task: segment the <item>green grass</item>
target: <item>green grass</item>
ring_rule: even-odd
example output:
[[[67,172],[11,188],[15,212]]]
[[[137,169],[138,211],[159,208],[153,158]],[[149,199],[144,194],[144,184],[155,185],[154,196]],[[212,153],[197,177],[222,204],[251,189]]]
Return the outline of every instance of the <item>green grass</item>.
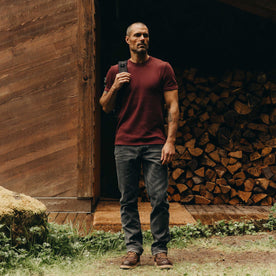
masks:
[[[275,232],[276,228],[276,207],[274,206],[267,221],[257,222],[252,221],[236,222],[228,222],[222,221],[210,226],[202,225],[199,221],[197,224],[171,228],[171,235],[172,239],[168,246],[176,259],[174,269],[169,272],[165,271],[161,273],[157,268],[153,267],[150,257],[150,246],[152,239],[150,231],[143,232],[144,239],[146,264],[134,270],[132,275],[176,275],[275,275],[276,263],[258,264],[258,254],[263,254],[269,252],[275,254],[276,248]],[[28,230],[32,233],[32,240],[21,236],[15,239],[0,228],[0,275],[7,275],[124,275],[129,273],[118,269],[120,261],[119,257],[125,253],[124,236],[122,232],[115,233],[96,231],[85,237],[80,236],[70,225],[47,224],[47,237],[39,227],[32,227]],[[230,254],[253,254],[255,251],[257,257],[255,263],[247,263],[246,259],[242,264],[233,262],[228,265],[221,260],[220,255],[224,255],[230,258],[235,258]],[[241,241],[237,238],[232,240],[229,237],[238,235],[255,235],[257,239],[246,238]],[[176,258],[177,254],[189,256],[196,255],[194,259]],[[212,259],[204,258],[209,254],[213,254]],[[260,236],[260,231],[267,231]],[[204,260],[203,264],[199,260]]]
[[[174,263],[174,268],[169,271],[161,271],[150,262],[150,248],[148,244],[145,248],[144,257],[142,257],[142,265],[131,271],[124,271],[119,269],[119,261],[124,251],[111,251],[101,255],[96,255],[90,252],[86,252],[82,255],[73,259],[69,258],[58,258],[50,264],[41,263],[37,260],[27,259],[24,265],[15,269],[11,269],[4,275],[80,275],[130,275],[163,275],[236,275],[275,275],[276,267],[276,263],[264,264],[255,264],[250,262],[246,263],[228,263],[224,264],[221,257],[220,258],[202,263],[198,262],[202,256],[198,254],[198,259],[186,261],[184,255],[184,261]],[[205,239],[198,239],[188,244],[184,253],[191,252],[194,254],[207,245],[208,250],[216,251],[218,255],[225,254],[225,249],[229,250],[228,245],[225,245],[223,239],[218,243],[216,238],[209,238],[210,242],[207,244]],[[246,247],[238,250],[240,253],[255,252],[257,257],[267,246],[263,245],[261,252],[254,241],[248,241]],[[259,241],[261,244],[263,240],[269,239],[269,233],[264,233]],[[175,250],[171,249],[171,256],[182,249]]]

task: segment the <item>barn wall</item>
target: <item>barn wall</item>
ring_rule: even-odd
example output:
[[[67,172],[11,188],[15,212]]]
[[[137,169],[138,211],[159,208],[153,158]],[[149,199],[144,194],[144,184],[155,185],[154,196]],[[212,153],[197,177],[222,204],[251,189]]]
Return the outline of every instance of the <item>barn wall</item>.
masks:
[[[78,90],[77,43],[78,19],[77,0],[38,0],[34,1],[22,0],[6,0],[1,2],[0,25],[0,177],[0,185],[9,189],[38,197],[76,197],[78,184],[78,119],[79,99]]]

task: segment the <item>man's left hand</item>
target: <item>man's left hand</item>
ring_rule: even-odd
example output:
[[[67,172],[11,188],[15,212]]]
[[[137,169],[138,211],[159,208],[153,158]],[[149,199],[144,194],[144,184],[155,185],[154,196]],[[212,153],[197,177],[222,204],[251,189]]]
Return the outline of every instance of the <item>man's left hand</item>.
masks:
[[[175,145],[172,143],[166,142],[163,147],[162,150],[161,158],[162,164],[163,165],[170,163],[173,159],[175,155]]]

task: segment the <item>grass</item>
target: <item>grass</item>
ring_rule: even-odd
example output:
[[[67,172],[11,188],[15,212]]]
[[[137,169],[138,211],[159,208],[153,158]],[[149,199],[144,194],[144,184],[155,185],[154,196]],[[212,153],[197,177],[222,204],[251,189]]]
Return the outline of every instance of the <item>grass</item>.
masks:
[[[152,258],[150,254],[150,246],[152,239],[150,231],[144,231],[145,253],[142,258],[143,265],[130,273],[134,275],[266,275],[276,275],[276,262],[269,260],[276,255],[276,206],[273,206],[268,221],[258,222],[251,221],[237,222],[229,222],[221,221],[211,226],[202,225],[199,221],[196,225],[189,225],[182,227],[171,227],[171,235],[172,239],[168,246],[175,265],[172,271],[161,271],[154,267]],[[32,233],[32,240],[17,236],[16,240],[2,232],[0,227],[0,275],[117,275],[127,275],[129,271],[123,271],[119,269],[121,257],[125,253],[124,236],[122,232],[116,233],[97,231],[82,238],[72,227],[65,225],[47,224],[47,237],[42,233],[40,228],[33,227],[28,230]]]
[[[144,254],[142,257],[142,265],[131,272],[120,270],[119,265],[121,257],[124,251],[110,251],[104,254],[96,254],[89,252],[83,252],[83,255],[73,259],[69,258],[57,258],[56,261],[50,264],[41,263],[37,260],[27,259],[25,265],[9,271],[5,275],[85,275],[110,275],[114,276],[119,275],[150,275],[240,275],[275,275],[276,267],[276,263],[263,264],[257,263],[252,263],[249,258],[247,262],[223,261],[229,254],[238,252],[244,254],[255,252],[255,258],[267,250],[275,252],[276,250],[272,248],[275,244],[276,240],[271,233],[263,233],[256,235],[257,241],[251,240],[247,235],[240,244],[233,247],[229,244],[227,237],[219,238],[203,238],[190,241],[183,252],[186,254],[196,255],[193,259],[183,255],[184,261],[174,263],[174,268],[169,271],[161,271],[154,266],[150,254],[150,246],[146,245]],[[183,248],[179,249],[171,248],[170,251],[172,257],[182,252]],[[205,259],[210,258],[210,261],[201,261],[205,252],[201,252],[204,248],[211,252],[210,256],[204,256]],[[212,254],[216,252],[215,256]]]

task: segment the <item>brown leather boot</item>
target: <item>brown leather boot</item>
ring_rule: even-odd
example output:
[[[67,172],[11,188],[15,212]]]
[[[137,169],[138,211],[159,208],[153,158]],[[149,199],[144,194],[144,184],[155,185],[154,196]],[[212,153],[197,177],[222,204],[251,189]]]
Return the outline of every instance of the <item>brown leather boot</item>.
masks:
[[[161,269],[169,269],[173,267],[173,266],[172,262],[168,259],[167,254],[168,253],[163,252],[161,253],[157,253],[154,258],[155,265]]]
[[[121,269],[132,269],[139,265],[140,265],[140,254],[139,256],[136,252],[130,251],[127,254],[126,258],[125,256],[124,258],[121,265],[120,266]]]

